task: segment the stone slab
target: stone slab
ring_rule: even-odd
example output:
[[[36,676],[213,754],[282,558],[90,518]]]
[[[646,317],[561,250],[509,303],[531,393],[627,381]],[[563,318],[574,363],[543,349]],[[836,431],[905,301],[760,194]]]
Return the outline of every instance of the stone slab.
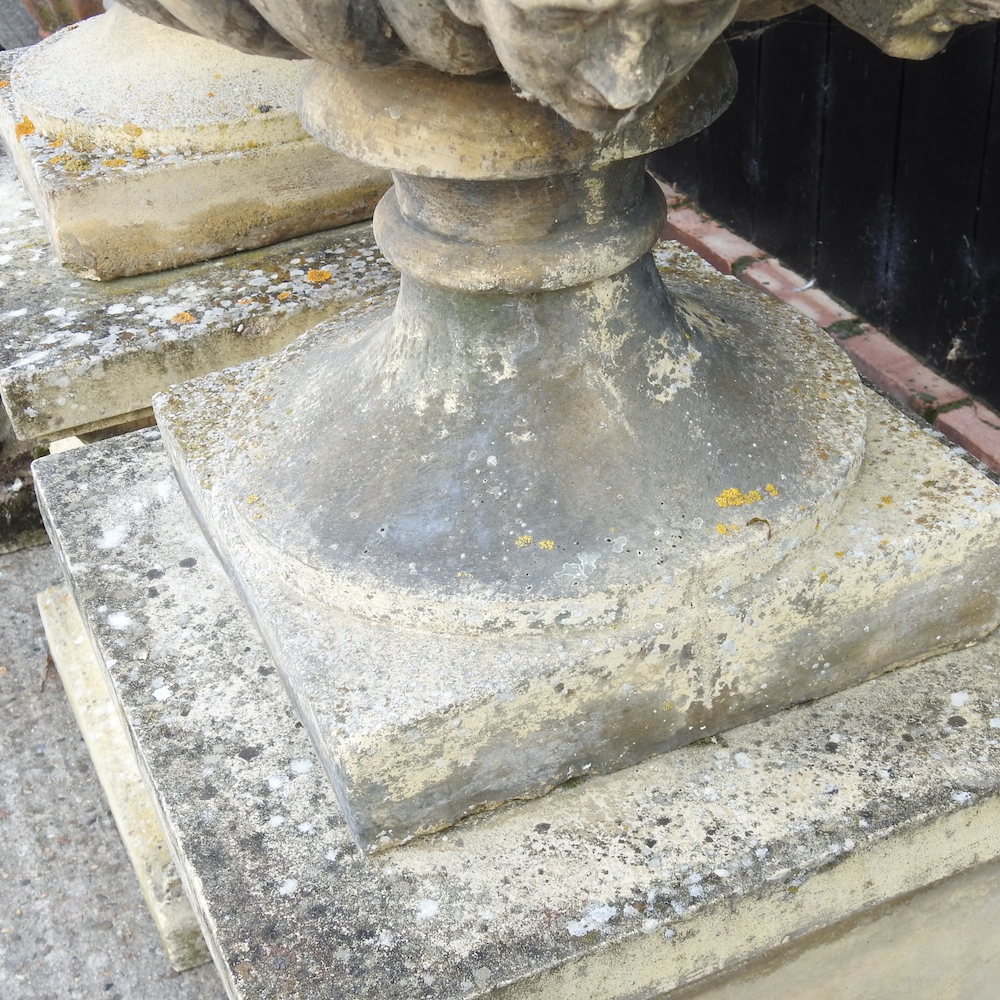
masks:
[[[116,4],[109,12],[63,30],[30,48],[0,55],[0,143],[7,148],[47,230],[61,264],[84,277],[103,280],[171,268],[370,218],[377,200],[392,182],[388,174],[336,154],[307,135],[297,120],[294,98],[305,63],[244,55],[212,41],[156,24]]]
[[[277,245],[158,274],[97,283],[78,278],[59,265],[46,238],[45,231],[7,157],[0,155],[0,397],[15,434],[22,439],[45,439],[126,422],[131,417],[148,414],[152,395],[174,383],[278,350],[319,321],[395,291],[399,275],[379,253],[367,223],[298,238]]]
[[[1000,971],[1000,863],[993,861],[933,885],[789,945],[763,963],[753,963],[734,975],[715,977],[725,981],[683,992],[676,1000],[841,1000],[850,996],[883,1000],[914,1000],[918,998],[952,998],[958,1000],[988,997],[995,993]]]
[[[479,381],[447,368],[442,379],[460,415],[449,423],[447,397],[429,392],[414,404],[405,395],[417,377],[395,388],[386,412],[373,401],[389,349],[374,331],[335,322],[314,328],[281,355],[178,387],[155,403],[167,450],[186,494],[255,618],[327,770],[358,843],[373,852],[507,800],[536,796],[573,777],[612,770],[987,634],[1000,619],[1000,490],[936,437],[864,387],[830,338],[787,308],[718,273],[690,252],[665,245],[656,251],[666,287],[713,331],[712,317],[726,316],[741,355],[735,360],[693,326],[696,389],[645,409],[630,409],[626,389],[643,381],[642,345],[605,367],[624,374],[613,396],[634,439],[604,455],[586,391],[558,366],[571,349],[558,350],[556,407],[589,428],[579,453],[570,429],[515,397],[513,412],[496,407]],[[513,333],[510,356],[498,351],[507,377],[544,366]],[[374,378],[359,364],[356,399],[337,377],[358,357],[373,357]],[[543,478],[567,453],[575,456],[565,479]],[[657,420],[669,429],[660,437],[640,438]],[[631,500],[652,495],[651,515]],[[616,411],[594,406],[610,423]],[[378,416],[362,425],[366,405]],[[548,400],[549,382],[533,393]]]
[[[90,643],[78,611],[65,586],[55,586],[39,594],[37,600],[50,650],[78,725],[80,729],[168,959],[173,968],[179,971],[203,964],[210,959],[197,921],[185,894],[140,772],[134,751]]]
[[[39,460],[35,467],[49,529],[132,734],[182,875],[231,998],[471,998],[632,1000],[667,996],[673,990],[1000,855],[1000,640],[993,638],[608,775],[578,780],[532,802],[511,805],[377,856],[364,857],[354,845],[331,789],[255,630],[181,496],[154,429]]]

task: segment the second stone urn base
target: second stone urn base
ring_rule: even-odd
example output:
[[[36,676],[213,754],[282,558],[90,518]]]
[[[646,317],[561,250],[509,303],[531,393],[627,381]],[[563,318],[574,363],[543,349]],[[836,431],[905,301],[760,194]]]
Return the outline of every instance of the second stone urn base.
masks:
[[[570,312],[559,298],[534,297],[535,310],[483,308],[477,333],[442,343],[447,320],[436,326],[440,348],[378,316],[321,326],[273,360],[192,382],[157,403],[158,420],[183,487],[248,604],[323,761],[355,838],[366,851],[390,846],[511,798],[536,796],[577,775],[606,772],[987,634],[998,623],[1000,491],[939,441],[862,387],[838,348],[806,321],[671,246],[655,255],[667,288],[646,289],[670,327],[621,337],[620,351],[587,328],[531,339],[540,319]],[[636,283],[660,281],[639,262]],[[499,324],[509,332],[501,347],[493,335]]]

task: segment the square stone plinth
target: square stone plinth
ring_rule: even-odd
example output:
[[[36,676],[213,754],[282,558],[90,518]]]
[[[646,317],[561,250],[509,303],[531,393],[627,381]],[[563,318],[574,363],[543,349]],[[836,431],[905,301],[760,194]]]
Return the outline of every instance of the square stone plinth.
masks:
[[[876,911],[877,906],[1000,855],[1000,650],[995,637],[611,774],[584,779],[534,801],[509,806],[371,858],[360,854],[349,833],[325,774],[246,612],[195,524],[152,430],[41,460],[35,467],[49,527],[143,765],[186,887],[209,935],[213,957],[233,999],[361,997],[449,1000],[484,996],[541,1000],[662,998],[744,962],[808,947],[815,933]],[[976,996],[978,965],[947,944],[938,968],[951,961],[953,996]],[[960,936],[987,946],[996,931],[989,921]],[[768,995],[797,1000],[804,994],[776,991]]]
[[[120,717],[120,707],[112,695],[75,604],[65,587],[57,586],[38,595],[38,604],[49,647],[71,706],[148,907],[171,965],[178,971],[200,965],[209,960],[207,948],[169,852],[167,843],[140,771],[136,755]]]
[[[607,520],[608,536],[548,543],[556,575],[579,569],[569,559],[629,559],[627,574],[659,543],[655,593],[608,585],[619,611],[575,626],[573,602],[551,621],[529,586],[510,599],[526,626],[510,627],[490,599],[453,607],[447,603],[484,567],[473,529],[439,543],[470,555],[439,589],[420,589],[420,563],[409,563],[421,615],[406,617],[408,592],[363,578],[369,616],[323,559],[339,548],[346,529],[322,525],[296,550],[289,526],[320,508],[327,523],[337,524],[337,467],[320,444],[301,438],[309,469],[293,466],[292,448],[270,441],[267,428],[300,419],[319,443],[341,433],[340,427],[316,430],[334,363],[322,360],[329,344],[349,343],[353,327],[333,322],[311,330],[283,355],[178,386],[155,403],[164,441],[181,485],[255,618],[338,795],[353,834],[366,851],[378,851],[508,800],[540,795],[569,778],[610,771],[987,635],[1000,620],[1000,489],[937,435],[861,384],[822,331],[687,253],[661,250],[666,283],[708,311],[719,294],[739,315],[740,342],[776,368],[796,363],[824,377],[792,388],[823,396],[822,431],[861,425],[856,474],[808,508],[793,530],[779,526],[780,506],[799,483],[820,481],[822,465],[778,466],[765,439],[748,459],[746,477],[758,486],[753,499],[700,471],[660,535],[615,531],[621,520]],[[426,516],[415,478],[412,514],[381,514],[386,535]],[[325,462],[327,492],[309,493],[302,481]],[[527,474],[502,480],[503,489],[529,491]],[[787,396],[758,405],[776,421]],[[257,463],[265,472],[246,481],[233,474]],[[483,507],[496,522],[507,516],[498,502]],[[793,431],[811,442],[815,429],[806,423]],[[305,387],[311,375],[319,386],[315,403]],[[516,573],[516,541],[504,572]],[[260,412],[266,399],[278,399],[274,414]],[[272,374],[286,359],[295,376]],[[376,432],[391,438],[393,415]],[[467,407],[490,412],[473,394]],[[286,400],[276,387],[284,378],[291,389]],[[437,606],[448,607],[451,617],[430,615]],[[388,474],[378,480],[387,492],[395,481]]]
[[[79,279],[55,261],[43,227],[7,157],[0,155],[0,395],[14,434],[21,439],[43,439],[88,431],[149,415],[152,395],[170,384],[276,351],[319,321],[395,291],[399,275],[378,252],[368,222],[302,237],[273,246],[166,272],[96,283]]]

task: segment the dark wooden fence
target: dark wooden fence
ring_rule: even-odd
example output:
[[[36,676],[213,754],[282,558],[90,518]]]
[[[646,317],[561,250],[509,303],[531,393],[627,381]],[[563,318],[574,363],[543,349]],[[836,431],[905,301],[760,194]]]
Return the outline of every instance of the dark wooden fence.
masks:
[[[927,62],[895,61],[815,8],[780,21],[734,28],[730,43],[742,82],[734,106],[703,134],[655,155],[652,166],[712,215],[840,298],[952,379],[996,406],[1000,406],[1000,95],[999,26],[989,23],[961,30],[945,51]]]

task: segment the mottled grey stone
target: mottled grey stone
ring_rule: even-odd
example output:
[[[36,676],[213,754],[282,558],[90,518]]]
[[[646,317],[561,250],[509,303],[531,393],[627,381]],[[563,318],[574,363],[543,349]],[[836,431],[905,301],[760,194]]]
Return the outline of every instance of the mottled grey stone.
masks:
[[[152,430],[40,460],[35,466],[51,532],[151,784],[184,880],[211,939],[212,952],[232,998],[451,998],[485,996],[555,1000],[652,998],[1000,854],[1000,643],[994,638],[609,775],[580,780],[533,802],[511,805],[380,855],[365,857],[355,848],[325,777],[252,625],[189,513]]]

